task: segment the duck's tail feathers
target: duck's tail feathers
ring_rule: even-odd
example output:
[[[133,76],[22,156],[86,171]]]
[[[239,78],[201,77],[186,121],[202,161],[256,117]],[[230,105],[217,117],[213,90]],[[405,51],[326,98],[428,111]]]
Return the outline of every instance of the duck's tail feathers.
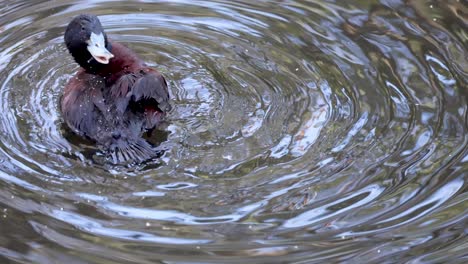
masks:
[[[139,163],[152,159],[158,155],[158,151],[155,150],[147,141],[142,138],[138,138],[133,141],[124,140],[119,140],[119,142],[116,142],[114,149],[109,152],[112,163],[117,164],[130,163],[134,162]]]

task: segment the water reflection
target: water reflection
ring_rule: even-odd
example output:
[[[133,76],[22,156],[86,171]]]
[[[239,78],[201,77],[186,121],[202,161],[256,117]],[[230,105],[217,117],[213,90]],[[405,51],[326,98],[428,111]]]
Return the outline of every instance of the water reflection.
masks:
[[[465,3],[461,1],[436,2],[383,0],[379,1],[137,1],[3,1],[0,6],[0,126],[0,230],[0,259],[5,261],[49,263],[57,260],[90,263],[115,262],[149,263],[162,262],[180,263],[295,262],[299,263],[356,261],[364,263],[395,259],[413,263],[462,261],[466,239],[466,177],[468,170],[468,137],[466,84],[468,79]],[[93,145],[64,131],[57,104],[65,84],[77,69],[63,44],[63,30],[72,17],[83,11],[97,14],[112,38],[129,46],[168,78],[174,107],[165,126],[151,138],[161,149],[161,157],[147,164],[125,168],[108,166],[100,160]]]

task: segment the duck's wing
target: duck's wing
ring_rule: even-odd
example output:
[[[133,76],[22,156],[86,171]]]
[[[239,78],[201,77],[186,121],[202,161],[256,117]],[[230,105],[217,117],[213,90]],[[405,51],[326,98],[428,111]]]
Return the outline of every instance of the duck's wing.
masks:
[[[167,84],[163,76],[158,72],[149,68],[145,68],[136,73],[131,73],[121,76],[111,88],[111,95],[116,104],[117,111],[123,114],[129,110],[136,113],[141,113],[145,119],[145,128],[148,129],[154,128],[166,112],[170,111],[171,107],[169,103],[169,96]]]
[[[132,88],[132,100],[136,102],[143,100],[147,100],[151,99],[155,100],[157,104],[157,108],[162,112],[167,112],[171,110],[171,107],[169,103],[169,96],[167,84],[165,78],[158,72],[149,68],[142,77],[137,80]]]
[[[84,75],[77,75],[76,77],[72,78],[66,87],[63,95],[61,99],[61,109],[63,117],[68,126],[76,133],[89,137],[93,139],[98,132],[99,127],[97,122],[101,122],[103,117],[102,113],[105,109],[104,99],[101,91],[102,81],[97,80]]]

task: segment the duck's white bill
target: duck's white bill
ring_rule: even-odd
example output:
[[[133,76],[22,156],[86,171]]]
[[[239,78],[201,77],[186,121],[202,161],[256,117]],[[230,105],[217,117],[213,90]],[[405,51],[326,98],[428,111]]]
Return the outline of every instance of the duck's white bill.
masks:
[[[114,57],[114,55],[108,51],[105,47],[105,42],[104,38],[102,34],[99,34],[91,33],[91,35],[87,48],[88,50],[95,60],[102,64],[108,64],[110,59]]]

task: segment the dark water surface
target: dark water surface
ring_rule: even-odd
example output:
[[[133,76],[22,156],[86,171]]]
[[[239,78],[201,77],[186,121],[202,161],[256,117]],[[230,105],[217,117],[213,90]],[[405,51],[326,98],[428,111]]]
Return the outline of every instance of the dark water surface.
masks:
[[[0,263],[327,263],[331,262],[372,263],[468,263],[467,217],[468,207],[468,87],[468,6],[466,1],[432,1],[412,0],[348,1],[264,0],[260,1],[184,0],[162,1],[62,1],[0,0]],[[72,136],[64,130],[58,104],[64,85],[78,68],[65,48],[62,35],[72,17],[83,12],[97,13],[111,38],[129,46],[165,75],[169,82],[174,108],[161,132],[161,145],[166,151],[162,157],[148,164],[124,168],[98,162],[92,145]]]

